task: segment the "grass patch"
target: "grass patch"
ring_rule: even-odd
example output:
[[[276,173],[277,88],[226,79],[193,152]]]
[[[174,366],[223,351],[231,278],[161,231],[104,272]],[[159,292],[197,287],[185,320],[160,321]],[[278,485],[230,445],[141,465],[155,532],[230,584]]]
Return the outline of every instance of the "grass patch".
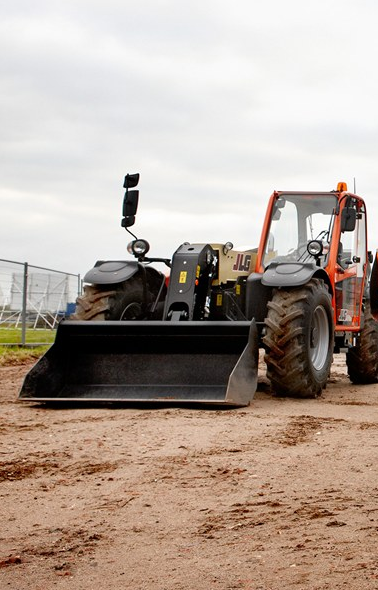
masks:
[[[26,329],[26,344],[39,344],[43,343],[50,344],[55,340],[56,330],[46,329]],[[0,346],[3,344],[12,344],[17,345],[21,344],[22,340],[22,332],[21,328],[7,327],[0,327]]]
[[[19,365],[27,363],[31,361],[37,361],[46,351],[49,347],[49,345],[29,348],[16,346],[17,347],[5,346],[0,346],[0,366]]]

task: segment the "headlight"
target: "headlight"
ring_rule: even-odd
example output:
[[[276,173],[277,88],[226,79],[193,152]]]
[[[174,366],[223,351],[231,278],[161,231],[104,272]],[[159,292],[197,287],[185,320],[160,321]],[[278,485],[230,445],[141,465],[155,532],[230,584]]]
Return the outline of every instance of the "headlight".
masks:
[[[145,240],[141,239],[137,239],[129,243],[127,247],[128,252],[138,258],[143,256],[148,252],[150,248],[149,243]]]
[[[323,246],[322,242],[317,240],[312,240],[314,241],[310,241],[307,245],[307,250],[310,255],[314,257],[317,257],[321,255],[323,251]]]
[[[227,255],[228,252],[233,249],[234,246],[232,242],[228,241],[223,246],[223,254],[226,255]]]

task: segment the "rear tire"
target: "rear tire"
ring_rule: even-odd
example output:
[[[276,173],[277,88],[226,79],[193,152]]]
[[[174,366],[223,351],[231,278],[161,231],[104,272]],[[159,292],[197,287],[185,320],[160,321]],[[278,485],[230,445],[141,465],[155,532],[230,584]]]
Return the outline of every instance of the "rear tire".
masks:
[[[346,360],[349,378],[354,384],[370,384],[378,382],[378,322],[375,321],[371,313],[370,306],[370,302],[365,302],[364,325],[359,336],[356,347],[349,349],[346,355]]]
[[[333,358],[334,338],[333,312],[330,294],[323,280],[313,278],[307,284],[297,288],[274,290],[272,299],[268,304],[267,317],[265,321],[266,327],[266,334],[262,340],[266,349],[265,360],[267,367],[267,375],[275,392],[280,395],[310,398],[320,395],[327,382]]]

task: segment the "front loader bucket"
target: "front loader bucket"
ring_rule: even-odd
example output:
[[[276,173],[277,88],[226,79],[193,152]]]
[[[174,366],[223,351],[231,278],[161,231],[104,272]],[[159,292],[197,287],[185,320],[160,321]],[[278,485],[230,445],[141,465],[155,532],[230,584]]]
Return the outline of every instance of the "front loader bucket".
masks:
[[[227,322],[111,321],[97,322],[68,320],[60,323],[54,344],[29,372],[26,377],[19,396],[19,400],[47,402],[174,402],[220,404],[239,406],[248,405],[254,394],[257,384],[258,342],[255,322]]]

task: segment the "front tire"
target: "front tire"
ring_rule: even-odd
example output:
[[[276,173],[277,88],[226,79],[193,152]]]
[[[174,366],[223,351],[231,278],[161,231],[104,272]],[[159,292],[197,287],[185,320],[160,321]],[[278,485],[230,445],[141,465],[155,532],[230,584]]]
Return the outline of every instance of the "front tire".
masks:
[[[116,321],[127,320],[162,319],[166,287],[164,283],[164,275],[152,268],[147,268],[146,273],[146,293],[143,280],[139,273],[122,283],[111,285],[86,285],[82,296],[77,297],[75,313],[70,318],[74,320],[95,321]],[[154,312],[150,314],[150,308],[159,295],[159,302]]]
[[[334,338],[333,313],[330,293],[323,280],[314,278],[304,286],[288,289],[275,289],[272,299],[268,304],[267,317],[265,321],[266,327],[266,334],[262,340],[266,349],[265,360],[267,367],[267,375],[275,392],[280,395],[308,398],[312,398],[320,395],[327,382],[333,358]]]

